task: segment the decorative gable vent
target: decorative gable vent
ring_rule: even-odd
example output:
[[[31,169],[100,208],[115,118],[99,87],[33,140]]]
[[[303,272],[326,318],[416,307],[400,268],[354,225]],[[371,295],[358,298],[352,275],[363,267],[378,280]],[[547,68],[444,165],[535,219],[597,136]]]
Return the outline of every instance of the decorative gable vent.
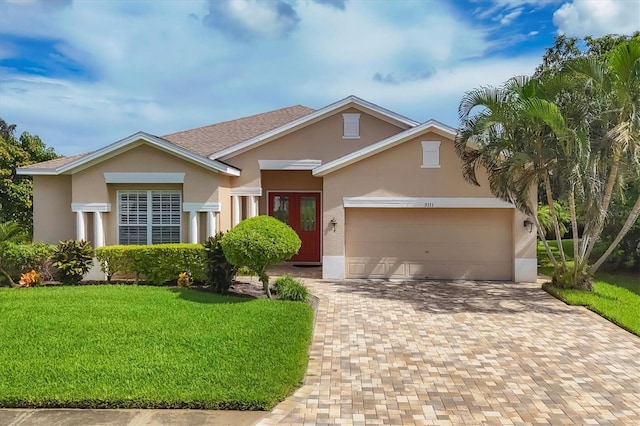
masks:
[[[440,168],[440,151],[439,153],[441,142],[439,141],[422,141],[421,144],[422,144],[423,158],[422,168]]]
[[[343,138],[347,139],[352,138],[356,139],[360,137],[359,128],[360,113],[344,113],[343,116],[344,123],[343,134]]]

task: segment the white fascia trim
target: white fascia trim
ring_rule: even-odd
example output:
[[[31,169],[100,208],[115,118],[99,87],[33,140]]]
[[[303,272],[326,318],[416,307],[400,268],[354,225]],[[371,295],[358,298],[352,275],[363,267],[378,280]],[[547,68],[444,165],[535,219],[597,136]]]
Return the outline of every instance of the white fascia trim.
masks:
[[[71,208],[72,212],[111,212],[111,203],[72,203]]]
[[[303,159],[305,160],[258,160],[260,168],[260,170],[312,170],[322,164],[322,160]]]
[[[105,172],[104,174],[105,183],[184,183],[185,173],[157,173],[135,172]]]
[[[262,188],[260,187],[239,187],[235,188],[231,188],[230,191],[230,195],[235,196],[262,196]]]
[[[38,169],[20,168],[16,168],[16,175],[56,175],[58,174],[56,170],[57,169]]]
[[[528,282],[535,283],[537,280],[537,258],[515,258],[514,263],[515,274],[514,279],[515,282]]]
[[[354,104],[373,111],[411,127],[417,126],[419,123],[408,118],[354,96],[350,96],[286,124],[277,128],[212,154],[209,158],[213,160],[223,158],[239,151],[242,151],[255,145],[259,145],[266,142],[270,139],[281,134],[331,113],[350,104]]]
[[[429,120],[429,121],[383,140],[351,153],[325,164],[313,170],[313,176],[322,176],[342,168],[390,148],[429,131],[436,131],[454,140],[457,131],[453,128],[435,120]]]
[[[343,197],[343,204],[345,208],[516,208],[513,204],[494,198],[468,198],[446,197],[439,198],[429,197]]]
[[[345,256],[322,256],[322,279],[330,279],[343,280],[345,277]]]
[[[221,212],[221,204],[217,202],[195,203],[197,202],[183,202],[183,212]]]
[[[144,132],[138,132],[133,135],[111,144],[88,155],[66,164],[56,169],[56,174],[61,174],[67,172],[105,156],[131,144],[141,140],[177,156],[183,158],[214,171],[233,176],[240,176],[240,170],[223,163],[200,156],[156,136],[148,134]]]

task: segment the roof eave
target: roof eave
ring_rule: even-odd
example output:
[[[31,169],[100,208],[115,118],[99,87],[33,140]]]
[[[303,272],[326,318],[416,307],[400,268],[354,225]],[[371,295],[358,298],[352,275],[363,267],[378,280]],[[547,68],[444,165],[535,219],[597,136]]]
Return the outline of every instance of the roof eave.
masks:
[[[131,144],[141,140],[184,159],[188,160],[216,172],[232,176],[240,176],[240,170],[226,164],[194,154],[189,151],[159,137],[143,132],[138,132],[109,145],[86,156],[70,162],[55,169],[42,169],[42,171],[25,169],[21,170],[21,174],[60,175],[72,171],[95,161],[99,162],[101,158],[117,151]]]
[[[47,169],[25,168],[16,168],[16,174],[19,175],[56,175],[60,174],[57,169]]]

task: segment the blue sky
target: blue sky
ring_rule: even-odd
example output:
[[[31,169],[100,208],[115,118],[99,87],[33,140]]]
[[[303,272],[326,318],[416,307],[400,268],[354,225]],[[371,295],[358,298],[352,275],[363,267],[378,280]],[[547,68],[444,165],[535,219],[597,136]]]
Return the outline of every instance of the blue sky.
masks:
[[[159,135],[297,104],[319,108],[352,94],[419,121],[434,119],[457,126],[457,105],[464,92],[480,85],[497,85],[514,75],[531,74],[558,33],[579,37],[612,33],[628,34],[640,29],[640,0],[177,0],[0,0],[0,118],[40,137],[59,153],[67,155],[94,150],[140,130]]]

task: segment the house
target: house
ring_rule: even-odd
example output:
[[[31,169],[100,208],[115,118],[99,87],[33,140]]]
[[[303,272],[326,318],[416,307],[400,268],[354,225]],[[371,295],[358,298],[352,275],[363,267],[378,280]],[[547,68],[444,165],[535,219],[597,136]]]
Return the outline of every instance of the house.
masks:
[[[291,261],[302,264],[321,264],[324,279],[361,278],[462,279],[532,281],[536,279],[536,234],[522,224],[528,217],[510,204],[492,197],[485,175],[479,188],[463,180],[459,159],[454,150],[455,129],[436,121],[417,122],[352,95],[318,110],[295,106],[159,137],[142,131],[91,153],[61,158],[20,168],[17,173],[34,176],[34,239],[51,243],[70,238],[90,240],[95,247],[116,244],[145,244],[175,242],[200,242],[217,231],[226,231],[246,217],[269,213],[290,225],[301,236],[302,248]]]

